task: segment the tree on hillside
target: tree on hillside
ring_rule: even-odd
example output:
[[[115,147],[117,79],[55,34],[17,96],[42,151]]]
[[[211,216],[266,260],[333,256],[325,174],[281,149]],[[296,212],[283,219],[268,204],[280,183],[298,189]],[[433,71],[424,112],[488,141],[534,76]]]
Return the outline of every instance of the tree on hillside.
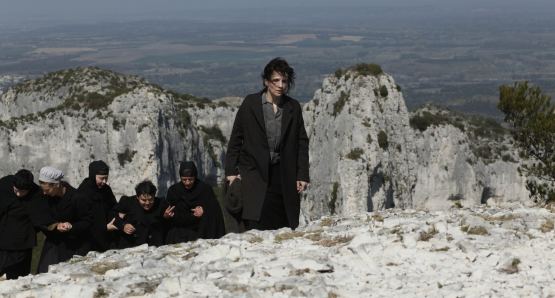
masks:
[[[543,203],[555,201],[555,107],[551,105],[551,97],[541,93],[541,88],[528,86],[528,80],[523,83],[516,83],[511,86],[500,85],[500,101],[497,107],[505,114],[504,121],[511,125],[514,129],[511,133],[520,156],[524,160],[532,160],[531,165],[523,164],[518,168],[519,174],[527,177],[527,188],[530,192],[530,196],[538,203]]]

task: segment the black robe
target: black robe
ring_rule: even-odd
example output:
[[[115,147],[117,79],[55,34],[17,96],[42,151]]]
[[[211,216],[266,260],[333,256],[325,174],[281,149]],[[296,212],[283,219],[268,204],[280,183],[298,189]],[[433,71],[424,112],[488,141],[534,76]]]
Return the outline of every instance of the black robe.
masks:
[[[140,205],[139,201],[136,196],[127,197],[123,195],[118,203],[110,212],[110,217],[117,218],[114,224],[119,230],[118,248],[121,249],[138,246],[146,243],[150,246],[159,246],[164,244],[163,217],[165,211],[168,206],[163,198],[156,197],[153,206],[148,210],[143,209]],[[123,231],[126,224],[131,224],[135,229],[134,234],[128,234]],[[127,215],[121,220],[118,214],[123,213]]]
[[[166,240],[166,244],[170,244],[184,242],[193,241],[199,238],[206,239],[216,239],[225,235],[225,226],[221,208],[212,188],[196,177],[193,187],[190,189],[186,189],[183,183],[179,182],[173,185],[168,189],[167,202],[170,206],[175,206],[175,216],[169,220],[170,227]],[[203,209],[203,215],[199,218],[195,217],[191,210],[200,205]]]
[[[114,232],[109,232],[107,229],[107,224],[114,218],[109,216],[109,212],[117,203],[114,195],[109,185],[105,185],[101,189],[97,187],[96,182],[89,177],[84,179],[78,189],[79,192],[90,198],[92,206],[93,218],[94,222],[90,230],[92,235],[91,244],[91,250],[95,251],[104,252],[109,249],[114,249],[116,242]]]
[[[18,198],[13,189],[13,184],[14,176],[10,175],[0,179],[0,276],[7,272],[8,278],[30,274],[31,248],[37,245],[37,240],[36,233],[40,230],[46,230],[55,228],[56,222],[48,213],[43,211],[48,208],[45,200],[42,200],[34,195],[41,191],[38,185],[34,184],[25,197]]]
[[[90,250],[91,242],[89,230],[93,224],[93,218],[90,199],[80,193],[69,184],[63,182],[66,187],[65,194],[61,197],[54,197],[40,194],[44,200],[47,200],[50,213],[59,223],[70,222],[73,228],[68,232],[60,232],[56,229],[52,231],[44,232],[46,238],[37,270],[37,273],[43,273],[48,272],[48,266],[69,260],[75,255],[85,256]]]

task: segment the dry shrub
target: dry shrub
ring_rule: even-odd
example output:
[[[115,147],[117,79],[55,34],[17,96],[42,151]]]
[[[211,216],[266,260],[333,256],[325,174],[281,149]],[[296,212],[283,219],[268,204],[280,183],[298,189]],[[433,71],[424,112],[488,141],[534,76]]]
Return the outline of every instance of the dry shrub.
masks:
[[[288,232],[276,235],[274,239],[275,244],[276,243],[280,243],[285,240],[289,240],[297,237],[301,237],[305,234],[302,232],[298,232],[294,231],[290,233]]]
[[[467,233],[469,234],[476,235],[488,235],[488,232],[486,228],[482,227],[476,227],[474,228],[468,229]]]
[[[355,237],[353,236],[338,236],[340,237],[330,238],[324,239],[318,242],[317,244],[325,247],[330,247],[345,243],[349,242]]]
[[[554,228],[554,221],[550,220],[545,220],[547,221],[543,222],[540,228],[540,232],[541,230],[544,234],[545,233],[552,231]]]
[[[374,213],[372,216],[372,218],[376,221],[380,222],[384,222],[384,220],[383,216],[380,216],[382,215],[378,213]]]
[[[484,220],[489,221],[508,221],[516,219],[521,218],[521,217],[513,215],[508,215],[510,216],[503,215],[499,217],[489,216],[484,216],[480,215]]]
[[[305,238],[306,238],[313,241],[320,241],[322,238],[322,231],[308,231],[307,233],[306,231]]]
[[[421,231],[418,240],[423,241],[427,241],[433,237],[434,235],[438,233],[438,232],[435,228],[435,227],[428,231]]]
[[[327,218],[323,220],[319,225],[323,227],[325,226],[329,226],[328,227],[332,225],[333,220],[331,218]]]
[[[264,239],[260,237],[256,236],[249,240],[249,241],[251,244],[263,242]]]
[[[119,269],[125,267],[115,263],[104,262],[102,263],[101,263],[94,265],[91,269],[92,272],[100,275],[104,275],[108,270]]]

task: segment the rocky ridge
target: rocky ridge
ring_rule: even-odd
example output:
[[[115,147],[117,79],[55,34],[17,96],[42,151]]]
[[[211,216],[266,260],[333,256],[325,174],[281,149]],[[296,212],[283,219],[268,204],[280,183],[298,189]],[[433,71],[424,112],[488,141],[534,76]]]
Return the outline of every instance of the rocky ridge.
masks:
[[[314,99],[303,107],[303,113],[310,141],[310,168],[311,182],[302,199],[301,220],[307,222],[328,214],[378,210],[395,207],[440,210],[449,208],[455,204],[470,206],[485,204],[500,206],[532,204],[525,186],[525,179],[517,174],[516,152],[510,143],[508,132],[494,121],[476,117],[469,117],[430,105],[422,107],[411,113],[407,111],[400,88],[391,77],[380,70],[370,75],[367,70],[368,65],[360,64],[348,69],[341,69],[325,78],[321,89],[316,91]]]
[[[543,208],[524,208],[477,207],[473,208],[455,208],[444,211],[423,211],[390,209],[386,211],[330,216],[301,227],[295,231],[288,229],[261,232],[256,230],[241,234],[229,234],[218,240],[198,240],[194,242],[154,248],[146,245],[130,249],[100,253],[92,252],[84,257],[76,257],[68,262],[51,266],[47,274],[23,277],[17,280],[0,282],[0,297],[173,297],[178,296],[203,297],[438,297],[530,296],[535,297],[554,297],[555,293],[552,281],[555,276],[554,214]]]
[[[230,135],[231,125],[228,120],[233,117],[236,107],[225,100],[214,102],[185,94],[181,95],[149,83],[144,79],[93,68],[79,68],[75,70],[54,72],[40,79],[24,82],[9,89],[0,100],[3,121],[0,122],[0,156],[3,160],[1,174],[5,175],[16,172],[19,168],[26,168],[36,173],[45,165],[56,166],[65,172],[67,181],[76,187],[88,174],[88,165],[91,160],[102,159],[111,166],[110,183],[117,197],[132,193],[134,185],[144,179],[152,179],[159,187],[159,195],[165,195],[167,187],[176,182],[179,162],[186,159],[196,161],[201,178],[213,185],[219,184],[223,175],[222,167],[227,140],[224,134]]]
[[[321,89],[317,90],[313,100],[303,106],[303,115],[310,140],[311,182],[301,201],[301,221],[305,223],[333,213],[346,214],[362,210],[369,211],[391,208],[445,209],[457,204],[471,206],[485,203],[498,206],[530,204],[524,179],[517,174],[517,156],[504,129],[489,120],[464,116],[429,104],[410,113],[406,109],[401,90],[392,77],[363,63],[347,69],[341,69],[325,78]],[[165,195],[167,187],[176,181],[178,165],[181,160],[193,160],[199,165],[200,177],[215,187],[223,180],[226,147],[240,98],[229,98],[211,101],[169,91],[140,78],[94,68],[79,68],[51,73],[42,78],[21,83],[7,90],[0,99],[0,154],[3,161],[0,174],[5,175],[24,167],[36,173],[44,165],[56,166],[67,172],[67,181],[77,186],[87,174],[87,164],[94,159],[104,159],[112,168],[110,182],[117,196],[131,193],[136,183],[149,177],[160,187],[159,195]]]

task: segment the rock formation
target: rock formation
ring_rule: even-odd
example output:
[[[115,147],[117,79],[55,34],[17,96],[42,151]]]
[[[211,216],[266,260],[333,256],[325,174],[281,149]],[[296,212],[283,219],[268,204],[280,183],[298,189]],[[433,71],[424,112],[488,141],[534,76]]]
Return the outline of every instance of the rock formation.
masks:
[[[429,104],[411,113],[407,111],[400,88],[388,74],[369,75],[361,73],[357,66],[331,75],[325,78],[322,89],[316,91],[314,99],[304,106],[303,113],[310,139],[310,165],[311,183],[302,198],[302,210],[301,219],[306,222],[333,213],[346,214],[363,210],[379,210],[392,207],[437,210],[446,209],[458,204],[469,206],[486,203],[490,205],[507,206],[517,204],[531,204],[525,185],[525,179],[517,174],[516,152],[510,144],[508,132],[494,121],[461,115]]]
[[[411,113],[407,111],[400,88],[388,74],[368,72],[358,66],[345,70],[341,70],[325,78],[321,89],[317,90],[313,99],[302,108],[310,144],[310,171],[312,180],[302,198],[301,222],[306,222],[334,213],[345,214],[396,207],[436,210],[449,208],[454,205],[470,206],[483,203],[504,206],[530,202],[523,178],[517,175],[517,156],[504,129],[497,124],[481,118],[464,116],[432,105],[425,106]],[[23,82],[9,89],[0,99],[0,156],[3,160],[0,175],[13,173],[24,166],[36,173],[44,165],[56,166],[65,171],[69,182],[76,186],[87,174],[87,165],[93,159],[104,159],[112,168],[110,180],[116,195],[131,194],[135,184],[144,179],[152,179],[160,188],[159,195],[164,195],[168,186],[177,181],[178,162],[182,160],[194,160],[199,167],[200,177],[215,187],[223,180],[226,145],[241,98],[229,98],[212,101],[169,91],[136,77],[93,68],[80,68],[51,73],[39,79]]]
[[[80,297],[84,298],[103,297],[371,297],[483,297],[487,296],[536,297],[553,297],[555,293],[552,281],[555,276],[555,262],[552,251],[555,246],[553,226],[555,216],[546,209],[534,208],[492,208],[478,207],[435,211],[393,210],[326,217],[293,231],[286,229],[238,234],[229,234],[218,240],[204,240],[155,248],[144,246],[118,251],[112,250],[101,254],[93,252],[83,257],[76,257],[65,263],[50,266],[49,273],[0,282],[0,297]]]
[[[101,158],[111,166],[109,182],[117,197],[132,194],[134,185],[145,179],[152,179],[155,185],[159,186],[159,195],[165,195],[167,188],[178,180],[177,173],[180,160],[194,160],[197,164],[201,178],[215,186],[223,175],[222,166],[225,155],[226,135],[230,135],[231,127],[229,119],[233,118],[236,107],[230,105],[224,100],[216,102],[170,92],[137,77],[91,68],[80,68],[52,73],[40,79],[21,83],[9,89],[1,98],[2,121],[0,125],[0,157],[2,161],[1,174],[15,173],[19,168],[27,168],[36,174],[42,166],[51,165],[59,168],[65,172],[67,181],[76,187],[88,174],[88,162]]]

